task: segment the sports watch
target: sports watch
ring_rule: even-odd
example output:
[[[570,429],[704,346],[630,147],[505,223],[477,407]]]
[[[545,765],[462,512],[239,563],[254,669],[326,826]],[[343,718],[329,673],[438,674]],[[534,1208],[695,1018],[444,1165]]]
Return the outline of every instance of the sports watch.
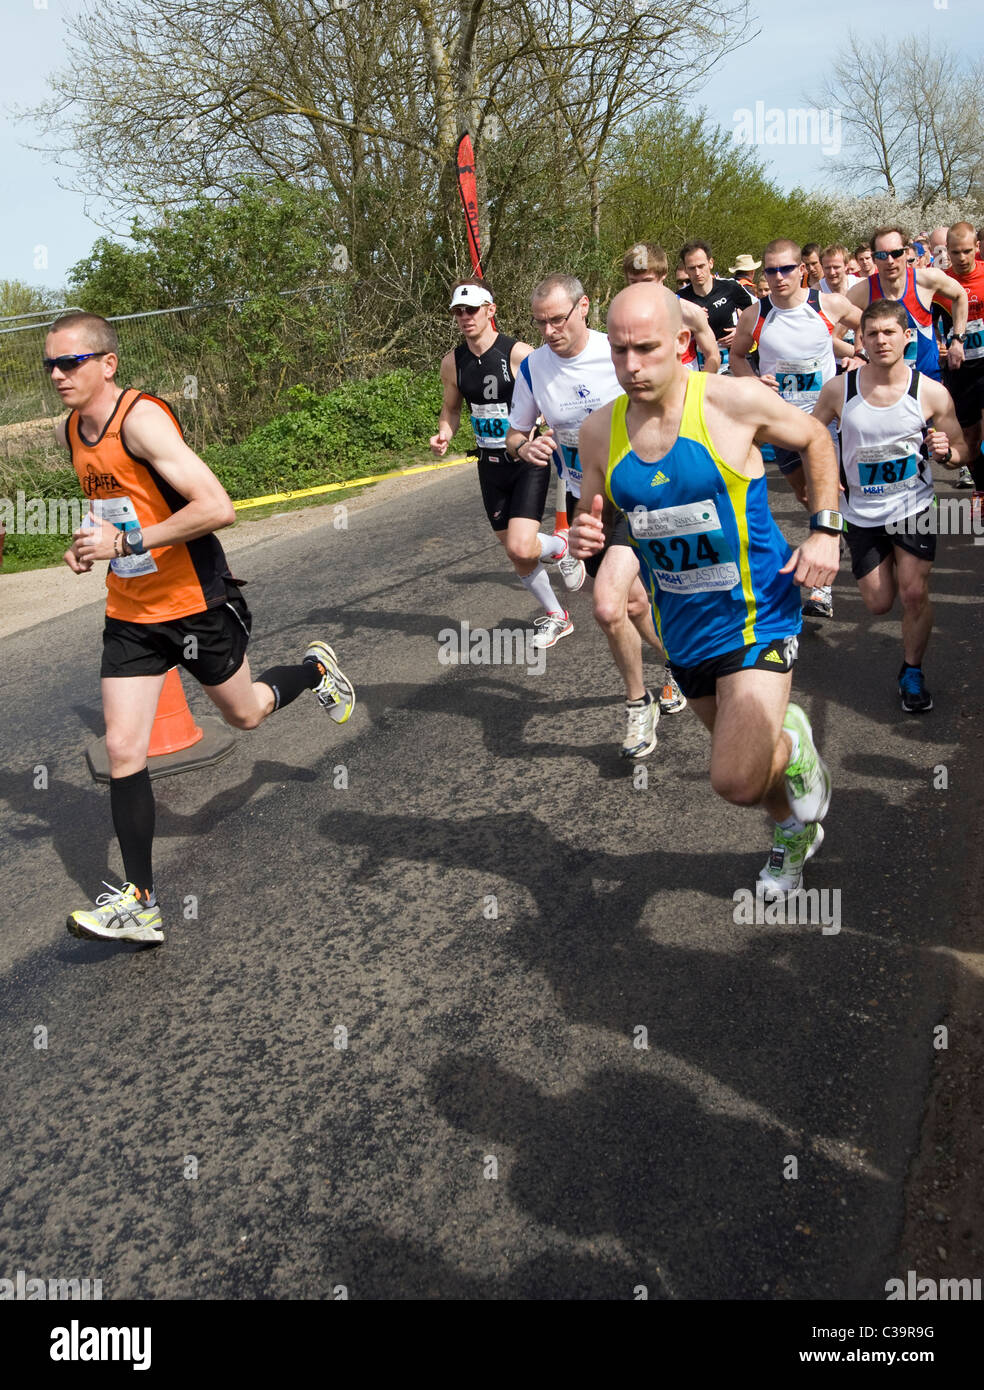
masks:
[[[951,340],[963,344],[968,336],[966,332],[957,333],[953,331],[950,336]]]
[[[809,526],[811,531],[820,531],[839,536],[844,530],[844,518],[840,512],[833,510],[825,509],[811,515],[809,519]]]
[[[140,555],[146,552],[143,539],[143,532],[139,529],[135,528],[124,532],[124,542],[126,553],[134,555]]]

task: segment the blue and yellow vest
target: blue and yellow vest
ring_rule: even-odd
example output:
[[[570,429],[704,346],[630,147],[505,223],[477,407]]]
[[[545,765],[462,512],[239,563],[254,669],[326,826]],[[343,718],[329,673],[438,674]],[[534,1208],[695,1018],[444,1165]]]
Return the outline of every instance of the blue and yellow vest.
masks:
[[[766,477],[752,479],[732,469],[716,451],[704,423],[703,406],[706,375],[688,372],[686,395],[677,441],[664,457],[656,463],[644,462],[632,451],[625,424],[628,397],[620,396],[613,405],[605,489],[609,499],[627,516],[632,544],[639,554],[642,576],[652,603],[657,631],[671,662],[685,668],[737,649],[793,635],[801,630],[801,598],[791,574],[779,574],[792,552],[769,511]]]

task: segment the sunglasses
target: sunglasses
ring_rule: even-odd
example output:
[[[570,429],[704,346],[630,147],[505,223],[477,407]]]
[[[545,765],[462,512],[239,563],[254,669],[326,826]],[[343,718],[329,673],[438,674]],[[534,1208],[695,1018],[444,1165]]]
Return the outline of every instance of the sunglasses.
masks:
[[[64,355],[54,358],[43,358],[43,368],[50,375],[56,367],[64,373],[75,369],[82,363],[92,358],[96,358],[108,355],[106,351],[101,352],[93,352],[77,355]]]
[[[796,264],[788,264],[784,265],[764,268],[764,274],[770,277],[780,275],[787,277],[796,272],[800,267]]]
[[[881,261],[885,261],[890,258],[896,260],[906,255],[906,248],[898,248],[890,250],[877,250],[872,253],[875,260]]]

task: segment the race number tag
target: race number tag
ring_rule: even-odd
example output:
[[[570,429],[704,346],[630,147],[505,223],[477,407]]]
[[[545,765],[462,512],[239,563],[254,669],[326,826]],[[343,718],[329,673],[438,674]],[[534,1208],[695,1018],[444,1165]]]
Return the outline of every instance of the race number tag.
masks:
[[[778,383],[781,396],[792,405],[802,409],[812,409],[818,399],[822,385],[822,368],[819,359],[794,361],[780,361],[776,363],[774,374]]]
[[[967,335],[964,342],[964,361],[977,361],[984,360],[984,320],[977,319],[968,322],[966,331]]]
[[[124,532],[140,529],[139,520],[132,502],[128,496],[99,499],[93,506],[95,514]],[[158,567],[149,550],[143,554],[118,557],[110,560],[110,569],[119,577],[125,579],[157,572]]]
[[[481,447],[496,447],[504,442],[508,427],[508,406],[500,401],[484,404],[470,404],[471,421],[477,443]]]
[[[715,502],[708,500],[652,511],[639,506],[626,514],[633,535],[645,557],[661,590],[666,593],[728,591],[740,582],[739,569],[722,530]]]
[[[579,426],[572,429],[556,429],[555,436],[562,449],[564,468],[568,477],[579,489],[582,479],[582,470],[578,452],[578,444]]]
[[[916,486],[918,479],[919,461],[916,455],[907,452],[904,444],[860,447],[855,453],[862,495],[872,497],[888,495],[908,490]]]

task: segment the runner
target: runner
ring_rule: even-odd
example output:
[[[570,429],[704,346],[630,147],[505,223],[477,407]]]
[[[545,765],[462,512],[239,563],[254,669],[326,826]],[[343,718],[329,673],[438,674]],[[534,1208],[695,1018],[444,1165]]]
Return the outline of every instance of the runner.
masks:
[[[93,510],[63,557],[75,574],[88,574],[98,560],[110,561],[101,671],[112,819],[122,854],[126,883],[97,899],[94,909],[70,913],[67,930],[78,937],[148,943],[165,940],[151,864],[156,809],[146,760],[158,701],[167,671],[180,664],[196,678],[229,725],[248,730],[311,689],[336,723],[348,721],[355,704],[355,692],[325,642],[311,642],[300,664],[268,668],[253,682],[246,653],[252,618],[213,532],[236,519],[230,499],[212,472],[185,444],[178,423],[166,403],[136,389],[117,386],[118,342],[112,325],[96,315],[74,312],[59,317],[46,336],[44,365],[70,414],[56,426],[57,440],[67,450]]]
[[[949,228],[940,224],[930,233],[929,242],[929,247],[932,257],[932,262],[935,267],[944,271],[948,271],[950,264],[947,249],[947,239]]]
[[[683,364],[691,370],[718,371],[721,364],[721,357],[714,334],[711,330],[706,310],[682,298],[681,306],[684,323],[692,335]],[[638,243],[627,251],[623,259],[623,274],[627,284],[652,282],[663,285],[668,271],[668,259],[663,248],[656,244]]]
[[[494,323],[496,307],[490,285],[480,278],[458,281],[452,290],[451,310],[461,329],[463,342],[441,360],[441,377],[444,393],[437,434],[430,439],[430,448],[438,458],[444,455],[459,426],[462,406],[467,400],[478,450],[478,477],[486,512],[495,537],[504,548],[522,584],[543,609],[546,617],[535,620],[539,630],[551,619],[566,619],[564,605],[558,601],[542,561],[557,560],[566,586],[576,588],[583,583],[584,566],[568,557],[566,537],[549,535],[540,530],[550,479],[548,470],[510,456],[506,450],[506,436],[515,382],[522,362],[534,349],[499,332]]]
[[[692,241],[684,244],[680,254],[682,263],[687,271],[690,284],[677,292],[681,300],[695,304],[707,313],[711,329],[722,352],[722,371],[728,370],[728,353],[734,339],[736,325],[742,311],[754,301],[754,295],[734,280],[720,278],[713,275],[714,262],[706,242]]]
[[[753,382],[685,371],[681,359],[687,342],[678,307],[669,291],[643,285],[629,287],[614,298],[607,317],[613,360],[626,394],[593,413],[581,427],[580,448],[584,474],[582,497],[572,529],[572,550],[583,558],[603,547],[602,505],[605,497],[626,514],[673,672],[711,736],[711,787],[735,805],[764,805],[776,823],[770,857],[760,876],[764,896],[779,897],[801,886],[803,865],[819,848],[830,791],[830,777],[817,752],[804,711],[787,704],[801,621],[797,584],[829,584],[838,568],[837,468],[830,438],[809,416]],[[768,511],[765,471],[755,442],[768,437],[803,456],[815,512],[807,541],[793,553]]]
[[[838,419],[843,493],[841,508],[845,518],[853,572],[867,609],[878,616],[892,611],[897,593],[902,601],[903,660],[897,681],[903,712],[920,713],[933,709],[933,700],[923,681],[922,661],[931,634],[933,617],[928,583],[936,550],[935,493],[930,460],[955,469],[967,455],[948,390],[907,365],[904,352],[910,335],[906,310],[900,301],[879,299],[863,312],[859,334],[870,364],[824,385],[813,416],[822,426]]]
[[[833,244],[823,249],[821,256],[821,262],[824,273],[818,287],[821,292],[831,294],[844,294],[849,287],[860,280],[859,276],[848,271],[849,256],[846,248],[839,244]]]
[[[752,295],[756,296],[755,273],[762,265],[762,261],[756,261],[749,253],[743,253],[738,256],[735,266],[729,267],[729,274]]]
[[[858,274],[863,279],[869,278],[874,272],[875,267],[870,245],[864,245],[856,248],[854,254],[854,258],[858,266]]]
[[[578,428],[589,413],[621,393],[606,335],[587,328],[588,299],[578,278],[555,273],[538,284],[532,294],[533,319],[546,341],[522,363],[513,398],[506,446],[525,461],[548,471],[551,462],[555,463],[567,487],[569,515],[580,495],[581,467],[578,452]],[[617,519],[605,557],[596,556],[586,569],[596,579],[594,603],[598,623],[603,627],[626,690],[627,733],[620,754],[627,758],[644,758],[656,747],[660,704],[644,684],[641,643],[643,639],[663,657],[638,571],[638,563],[626,539],[624,518]],[[563,620],[552,621],[534,641],[547,648],[572,629],[566,614]],[[541,414],[548,430],[530,442],[527,437]],[[628,587],[627,612],[623,594]]]
[[[783,238],[770,242],[764,252],[764,268],[772,286],[770,296],[742,314],[732,351],[733,374],[746,377],[753,373],[747,358],[752,345],[757,343],[759,380],[807,415],[813,411],[823,383],[836,374],[835,348],[845,358],[854,354],[854,349],[834,336],[834,326],[843,322],[855,328],[861,315],[845,296],[802,287],[802,254],[796,242]],[[776,447],[776,462],[801,504],[808,509],[808,485],[799,453]],[[830,586],[817,586],[803,605],[804,614],[827,618],[834,616]]]
[[[803,286],[809,288],[819,288],[823,273],[820,244],[815,242],[804,245],[802,249],[802,259],[803,263],[802,282]]]
[[[931,302],[935,294],[941,293],[951,300],[951,312],[955,330],[948,354],[948,365],[953,370],[958,369],[963,360],[962,336],[967,332],[967,295],[961,286],[947,274],[933,267],[907,267],[904,236],[900,228],[880,227],[873,233],[870,245],[879,272],[847,290],[847,298],[860,309],[882,297],[901,302],[907,311],[912,335],[906,347],[906,362],[936,382],[940,380],[939,357],[933,332]]]
[[[962,220],[948,229],[946,247],[950,266],[949,277],[961,286],[968,296],[968,321],[963,341],[964,361],[959,367],[948,367],[946,384],[952,396],[970,460],[969,481],[974,490],[974,504],[978,509],[984,499],[984,457],[981,452],[984,433],[984,264],[978,258],[979,245],[974,227],[968,222]],[[966,487],[968,468],[961,468],[957,485]],[[950,303],[938,293],[934,298],[934,304],[941,300],[948,309]],[[951,344],[958,335],[950,334]]]

